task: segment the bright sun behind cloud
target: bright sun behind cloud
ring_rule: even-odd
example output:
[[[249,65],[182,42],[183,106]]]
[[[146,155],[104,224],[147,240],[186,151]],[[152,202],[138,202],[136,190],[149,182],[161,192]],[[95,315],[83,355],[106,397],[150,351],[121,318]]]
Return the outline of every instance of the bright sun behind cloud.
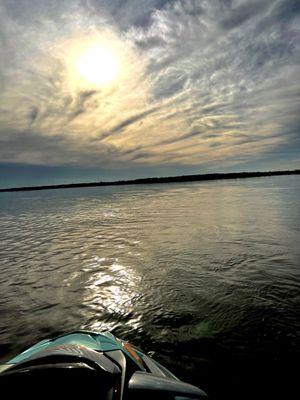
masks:
[[[128,51],[128,47],[124,46],[123,41],[113,32],[103,30],[101,33],[88,35],[80,32],[76,32],[70,37],[57,44],[57,51],[56,56],[63,61],[65,66],[64,75],[64,81],[72,92],[79,90],[85,90],[101,88],[109,90],[113,86],[121,81],[128,72],[128,60],[132,55],[132,51]]]
[[[84,79],[88,84],[97,85],[105,85],[115,80],[119,74],[120,68],[120,62],[116,54],[109,48],[100,43],[97,43],[92,45],[83,51],[78,57],[75,61],[75,67],[80,77]]]

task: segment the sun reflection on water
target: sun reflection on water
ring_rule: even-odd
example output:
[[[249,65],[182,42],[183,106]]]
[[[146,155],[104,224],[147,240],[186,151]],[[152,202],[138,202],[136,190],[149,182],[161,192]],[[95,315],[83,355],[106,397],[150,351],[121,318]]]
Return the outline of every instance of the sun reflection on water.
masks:
[[[83,300],[86,310],[87,321],[81,327],[95,330],[112,329],[119,325],[120,323],[125,324],[137,329],[139,324],[139,317],[135,318],[134,313],[134,308],[135,302],[141,295],[139,289],[141,280],[141,276],[129,266],[121,264],[117,258],[113,259],[107,258],[94,257],[91,261],[86,269],[95,271],[86,282]]]

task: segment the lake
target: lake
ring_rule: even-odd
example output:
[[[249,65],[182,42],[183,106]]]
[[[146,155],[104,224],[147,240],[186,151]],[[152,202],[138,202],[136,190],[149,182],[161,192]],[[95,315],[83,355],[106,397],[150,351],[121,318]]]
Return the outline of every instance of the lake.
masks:
[[[282,176],[274,177],[191,183],[144,185],[39,191],[0,194],[0,352],[2,362],[43,338],[76,329],[107,330],[136,344],[155,357],[181,378],[206,390],[212,399],[235,398],[258,398],[284,390],[287,395],[293,384],[293,362],[300,362],[297,353],[300,307],[300,176]]]

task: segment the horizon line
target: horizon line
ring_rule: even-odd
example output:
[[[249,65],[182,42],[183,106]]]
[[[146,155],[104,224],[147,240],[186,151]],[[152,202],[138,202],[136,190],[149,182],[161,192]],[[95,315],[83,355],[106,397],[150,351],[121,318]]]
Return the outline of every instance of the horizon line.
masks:
[[[227,173],[214,173],[200,174],[184,175],[161,177],[155,177],[131,179],[126,180],[110,181],[88,182],[48,185],[36,186],[20,187],[0,188],[0,192],[29,191],[41,190],[64,189],[86,187],[116,186],[140,184],[156,184],[169,183],[192,182],[212,180],[233,179],[239,179],[271,176],[292,175],[296,175],[300,174],[300,169],[296,169],[294,170],[272,171],[235,172]]]

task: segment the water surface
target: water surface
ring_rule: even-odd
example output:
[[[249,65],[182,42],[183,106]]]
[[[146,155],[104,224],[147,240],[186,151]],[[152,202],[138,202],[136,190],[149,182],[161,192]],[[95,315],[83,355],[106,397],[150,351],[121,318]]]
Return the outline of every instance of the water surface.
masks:
[[[300,179],[297,175],[267,178],[175,184],[144,185],[43,191],[39,192],[1,193],[0,198],[0,345],[1,359],[5,360],[38,340],[74,329],[110,330],[117,335],[133,342],[152,354],[181,377],[206,389],[212,398],[246,398],[246,393],[269,393],[270,386],[291,387],[292,362],[296,361],[299,306],[300,262],[299,217]]]

